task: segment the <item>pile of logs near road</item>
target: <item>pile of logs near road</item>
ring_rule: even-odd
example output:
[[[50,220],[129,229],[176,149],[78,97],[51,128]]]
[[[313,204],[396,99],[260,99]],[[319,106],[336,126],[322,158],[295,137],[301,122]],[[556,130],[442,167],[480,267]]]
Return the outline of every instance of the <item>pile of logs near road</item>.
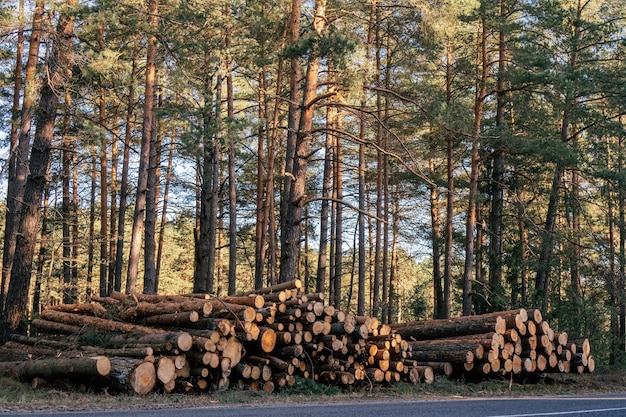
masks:
[[[450,362],[453,366],[453,371],[469,376],[510,375],[545,373],[593,372],[595,368],[595,361],[591,353],[588,339],[576,343],[568,340],[567,332],[554,332],[547,321],[543,320],[541,310],[516,310],[445,320],[432,320],[424,322],[395,324],[391,326],[392,330],[408,341],[409,349],[407,357],[419,361]]]
[[[542,372],[591,372],[595,366],[587,342],[577,344],[569,342],[565,333],[555,334],[536,309],[530,316],[524,309],[455,319],[386,325],[371,317],[354,316],[324,304],[324,294],[304,294],[299,279],[260,290],[251,295],[216,297],[199,294],[169,296],[113,293],[110,297],[93,297],[90,303],[50,307],[31,323],[31,336],[12,335],[12,341],[1,348],[5,359],[10,352],[16,360],[0,362],[0,373],[39,385],[47,380],[62,379],[77,381],[81,384],[144,394],[155,391],[168,392],[206,391],[227,387],[271,392],[295,385],[296,377],[309,378],[321,383],[343,387],[368,388],[378,384],[433,382],[436,374],[492,375],[523,374]]]

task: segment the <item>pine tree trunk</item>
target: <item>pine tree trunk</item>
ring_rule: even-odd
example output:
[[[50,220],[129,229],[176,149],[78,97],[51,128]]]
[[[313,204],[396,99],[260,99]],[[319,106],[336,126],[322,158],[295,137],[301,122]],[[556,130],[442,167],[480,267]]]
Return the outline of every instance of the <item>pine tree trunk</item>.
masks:
[[[389,254],[390,242],[390,229],[389,225],[390,215],[389,208],[390,200],[389,177],[389,159],[386,152],[382,156],[383,169],[382,170],[382,196],[378,196],[382,199],[382,214],[385,221],[383,224],[382,251],[382,323],[387,324],[390,322],[390,258]],[[385,89],[389,91],[391,87],[391,54],[387,53],[386,56],[384,80],[385,84]],[[384,123],[389,119],[389,99],[385,95],[384,102],[383,118],[379,120]],[[389,148],[389,133],[385,127],[382,138],[383,139],[382,146],[386,151]],[[385,46],[386,51],[390,51],[391,49],[389,36],[387,36],[387,43]],[[387,27],[386,33],[391,28]]]
[[[440,205],[439,201],[440,193],[437,185],[432,185],[430,191],[430,199],[431,231],[431,239],[433,263],[433,289],[434,305],[433,318],[445,318],[441,269],[440,260],[441,262],[441,243],[442,239],[441,232]],[[430,157],[429,163],[431,178],[435,176],[435,163],[434,158]]]
[[[296,154],[297,133],[300,123],[300,111],[299,106],[303,101],[300,85],[302,76],[301,66],[301,59],[294,55],[290,60],[290,80],[289,85],[290,89],[289,98],[287,137],[285,148],[285,166],[283,180],[283,190],[280,208],[281,250],[281,264],[279,276],[279,281],[294,279],[295,273],[296,260],[289,260],[290,271],[286,271],[286,265],[282,260],[283,256],[287,254],[286,249],[292,257],[294,242],[288,241],[292,237],[286,232],[294,227],[289,223],[289,217],[292,211],[290,204],[292,204],[292,185],[295,180],[294,169]],[[300,24],[302,0],[292,0],[289,18],[289,45],[295,45],[300,37]],[[287,276],[287,272],[292,276]]]
[[[322,197],[320,215],[320,227],[318,258],[318,263],[316,281],[316,292],[325,292],[325,284],[327,273],[328,264],[329,228],[329,217],[331,204],[329,200],[332,192],[333,167],[332,163],[334,156],[334,152],[333,141],[334,135],[327,134],[325,142],[325,153],[322,184]],[[333,129],[328,112],[331,110],[328,107],[326,122],[329,128]]]
[[[71,148],[73,152],[72,161],[72,208],[71,212],[72,222],[71,220],[72,228],[72,275],[76,280],[78,277],[78,261],[80,236],[79,235],[79,228],[78,213],[79,201],[78,166],[78,159],[76,150],[77,146],[76,141],[72,141]],[[89,284],[86,289],[86,295],[89,300],[92,294]]]
[[[37,315],[41,313],[41,289],[44,271],[44,265],[46,261],[46,256],[48,252],[47,243],[48,243],[49,213],[49,203],[50,189],[49,184],[45,186],[44,194],[44,198],[42,220],[42,224],[39,250],[35,275],[35,284],[33,292],[32,307],[31,311],[33,315]]]
[[[259,75],[259,105],[258,112],[259,122],[257,145],[257,171],[256,186],[257,190],[256,203],[255,256],[255,290],[265,286],[266,280],[264,280],[265,264],[266,259],[265,244],[267,228],[267,221],[266,217],[267,212],[265,208],[269,196],[264,193],[265,189],[264,187],[266,175],[264,171],[264,146],[266,131],[266,116],[265,112],[266,92],[266,69],[262,68]]]
[[[382,225],[380,219],[382,219],[382,153],[380,149],[383,145],[383,129],[381,124],[382,118],[382,97],[380,89],[376,90],[376,117],[378,121],[376,135],[376,143],[380,146],[377,150],[376,157],[377,174],[376,177],[376,210],[374,254],[373,265],[374,270],[372,304],[372,316],[378,318],[380,314],[381,302],[380,292],[382,269],[381,261],[382,249]],[[381,63],[380,24],[380,11],[378,6],[375,11],[375,18],[376,22],[375,31],[375,82],[376,87],[381,87]]]
[[[30,144],[31,129],[32,119],[36,110],[35,103],[37,92],[37,64],[39,57],[39,50],[42,33],[42,23],[44,15],[44,0],[37,0],[34,7],[27,62],[25,67],[24,82],[24,90],[19,127],[19,135],[12,137],[10,156],[9,180],[7,184],[7,205],[4,238],[2,273],[2,298],[5,302],[11,279],[11,273],[15,255],[17,234],[21,215],[24,190],[28,173],[28,155]],[[21,76],[21,68],[16,64],[15,84]],[[17,95],[14,100],[19,100],[19,85],[14,84]],[[16,59],[21,61],[21,54]],[[23,3],[21,9],[23,13]]]
[[[364,77],[362,95],[360,106],[359,148],[358,153],[358,176],[359,192],[358,197],[359,203],[358,226],[359,239],[358,248],[359,265],[358,270],[358,289],[357,314],[361,316],[365,314],[365,299],[366,267],[366,241],[365,237],[366,231],[365,219],[366,207],[366,195],[365,172],[366,168],[365,157],[365,136],[366,132],[365,111],[367,103],[367,92],[370,82],[368,68],[366,65]],[[373,40],[373,32],[376,16],[376,0],[372,0],[371,4],[368,24],[366,57],[369,61]]]
[[[128,98],[125,122],[124,145],[122,167],[122,175],[120,187],[119,202],[119,207],[117,225],[118,232],[115,241],[116,246],[115,255],[114,291],[121,291],[122,283],[122,274],[124,259],[125,222],[127,207],[129,163],[130,159],[130,151],[132,139],[132,134],[134,122],[135,88],[135,78],[137,71],[138,42],[135,42],[133,47],[132,64],[128,93]]]
[[[336,207],[335,234],[334,272],[333,276],[334,294],[334,298],[331,302],[338,310],[341,305],[341,294],[343,270],[343,206],[342,202],[343,198],[343,177],[342,173],[343,153],[341,137],[334,134],[335,148],[334,158],[335,162],[334,171],[335,182],[334,186],[337,200]],[[332,109],[331,124],[334,128],[339,128],[339,118],[336,109]]]
[[[165,230],[167,219],[167,213],[169,197],[169,191],[173,170],[173,159],[175,147],[175,141],[171,139],[169,148],[168,163],[167,169],[165,177],[165,182],[163,196],[163,202],[160,225],[159,228],[159,235],[157,251],[156,266],[157,283],[160,276],[163,253]]]
[[[304,85],[301,111],[297,134],[293,165],[293,183],[285,197],[287,209],[282,237],[284,235],[281,257],[280,282],[286,282],[296,278],[301,232],[300,228],[303,220],[303,214],[306,197],[306,176],[307,170],[313,118],[320,60],[318,52],[314,52],[309,61]],[[326,0],[317,0],[313,27],[319,36],[325,27]]]
[[[484,16],[481,20],[481,40],[479,46],[479,56],[478,60],[480,67],[480,71],[478,81],[478,88],[476,93],[474,115],[474,122],[472,138],[471,170],[470,172],[468,202],[468,211],[466,223],[465,260],[463,283],[463,315],[467,316],[472,313],[472,280],[474,249],[475,240],[474,231],[476,224],[476,213],[477,209],[476,199],[478,187],[480,165],[479,160],[479,139],[481,128],[484,102],[486,95],[487,69],[488,67],[487,44],[487,35],[485,26]]]
[[[71,225],[75,219],[71,207],[70,184],[71,166],[73,146],[70,140],[70,120],[71,94],[66,90],[63,122],[61,174],[62,190],[62,205],[61,209],[62,217],[62,228],[63,278],[63,304],[72,304],[76,295],[72,294],[73,268],[71,230]]]
[[[147,194],[148,169],[149,167],[151,136],[153,124],[155,101],[156,73],[157,43],[156,34],[149,34],[146,56],[146,76],[145,81],[143,115],[141,149],[140,149],[136,199],[131,237],[126,288],[126,293],[134,293],[137,289],[138,271],[145,221]],[[158,31],[158,0],[148,0],[148,21],[154,33]]]
[[[88,243],[87,252],[87,273],[86,277],[88,293],[92,293],[93,269],[94,265],[95,237],[96,206],[96,194],[97,182],[96,178],[97,170],[97,161],[95,155],[92,155],[90,175],[91,182],[90,185],[90,200],[89,223]]]
[[[234,295],[237,291],[237,241],[238,237],[237,226],[237,190],[236,167],[235,142],[235,137],[231,134],[229,136],[228,172],[229,182],[229,258],[228,281],[228,295]],[[232,66],[232,62],[229,58],[226,63],[227,67],[226,85],[227,97],[227,116],[228,120],[234,120],[234,92]],[[226,46],[230,46],[230,34],[226,34]],[[265,230],[267,234],[267,226]],[[269,201],[265,203],[268,205]]]
[[[497,104],[496,113],[496,125],[499,129],[500,139],[494,146],[493,155],[493,167],[491,179],[491,208],[489,218],[489,253],[488,257],[489,267],[489,281],[490,295],[496,295],[490,298],[492,310],[498,310],[500,306],[496,298],[502,291],[502,241],[502,219],[504,204],[504,179],[505,169],[504,162],[503,135],[505,130],[506,92],[506,76],[507,64],[506,33],[501,26],[499,32],[498,59],[498,71],[496,93]],[[504,21],[507,12],[503,1],[500,7],[500,16]]]
[[[99,121],[101,129],[100,158],[100,233],[99,280],[100,296],[106,296],[108,289],[107,275],[108,269],[108,240],[109,236],[108,229],[108,179],[107,142],[105,130],[106,122],[106,96],[104,88],[100,87],[99,115]],[[104,43],[103,34],[101,31],[100,46],[104,50]]]
[[[48,179],[48,168],[54,133],[54,127],[59,100],[56,92],[63,88],[64,83],[70,81],[65,79],[66,71],[70,66],[74,21],[74,17],[66,15],[66,8],[74,7],[78,0],[68,0],[61,9],[57,32],[57,38],[53,44],[48,65],[49,78],[42,88],[40,103],[36,120],[36,130],[29,162],[29,173],[24,192],[24,210],[19,223],[15,255],[4,313],[4,325],[1,341],[6,341],[8,334],[25,331],[22,325],[28,308],[28,299],[36,241],[41,213],[41,203],[45,186]]]
[[[156,227],[158,211],[159,185],[160,167],[160,153],[161,138],[156,117],[153,117],[150,138],[150,148],[148,168],[146,199],[144,242],[144,277],[143,294],[156,294],[158,290],[156,259],[157,252],[156,243]],[[155,96],[155,106],[158,106],[158,100]]]
[[[446,137],[446,168],[447,184],[446,207],[444,259],[443,292],[443,305],[441,309],[443,316],[440,318],[449,318],[451,311],[451,295],[452,273],[453,249],[454,238],[453,234],[455,190],[454,161],[454,148],[455,146],[454,137],[451,132],[447,132]],[[452,83],[454,62],[454,58],[450,44],[446,45],[446,104],[450,107],[452,100]]]
[[[218,93],[213,101],[211,86],[211,76],[205,82],[205,103],[204,130],[201,178],[199,228],[199,234],[197,243],[196,274],[194,281],[194,292],[205,293],[212,293],[215,280],[217,218],[219,182],[219,145],[215,137],[211,136],[211,130],[213,125],[219,117],[219,108],[220,88],[215,88]],[[218,81],[218,85],[222,84]]]
[[[109,220],[109,233],[107,237],[108,252],[107,269],[107,294],[111,294],[115,289],[115,266],[117,238],[117,218],[118,214],[117,199],[117,195],[119,190],[118,177],[118,167],[119,153],[117,136],[112,138],[111,147],[110,188],[109,186],[110,193],[109,197],[110,201]],[[119,116],[116,109],[116,113],[113,123],[117,125]]]
[[[19,202],[11,195],[15,190],[15,181],[17,173],[17,150],[19,142],[20,112],[20,101],[22,85],[23,56],[24,40],[24,0],[19,0],[18,23],[15,66],[13,84],[13,94],[11,114],[11,124],[9,158],[7,162],[8,167],[7,196],[7,206],[5,222],[5,229],[3,255],[3,263],[0,286],[0,315],[3,310],[5,297],[8,289],[12,259],[9,255],[14,252],[14,230],[17,218],[12,214],[15,213],[15,205]]]

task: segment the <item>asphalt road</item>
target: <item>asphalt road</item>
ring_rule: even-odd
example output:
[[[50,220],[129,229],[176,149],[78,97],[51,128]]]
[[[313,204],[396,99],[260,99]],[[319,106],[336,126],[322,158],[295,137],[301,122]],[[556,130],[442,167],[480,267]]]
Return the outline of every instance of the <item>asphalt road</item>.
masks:
[[[161,410],[86,412],[24,413],[0,413],[2,417],[14,416],[25,417],[183,417],[371,417],[537,417],[554,416],[577,417],[626,417],[626,394],[621,395],[583,396],[537,397],[506,399],[464,399],[407,401],[403,400],[383,402],[372,402],[317,404],[281,405],[218,406],[205,408],[188,409],[184,408]]]

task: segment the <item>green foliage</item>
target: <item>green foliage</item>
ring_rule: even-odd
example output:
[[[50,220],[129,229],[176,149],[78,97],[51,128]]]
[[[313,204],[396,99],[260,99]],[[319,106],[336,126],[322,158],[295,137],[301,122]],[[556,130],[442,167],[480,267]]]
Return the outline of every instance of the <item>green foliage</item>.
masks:
[[[329,31],[321,35],[315,33],[300,39],[283,50],[283,58],[289,58],[298,57],[311,59],[309,57],[316,56],[326,58],[334,62],[339,63],[343,62],[347,54],[354,50],[355,46],[354,42],[344,35],[331,27]]]

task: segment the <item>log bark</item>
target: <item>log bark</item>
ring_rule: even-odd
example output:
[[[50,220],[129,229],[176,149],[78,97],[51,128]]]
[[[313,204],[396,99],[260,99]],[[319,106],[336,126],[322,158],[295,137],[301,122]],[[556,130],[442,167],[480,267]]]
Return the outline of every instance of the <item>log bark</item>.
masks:
[[[147,345],[152,347],[158,351],[170,351],[174,349],[177,349],[183,352],[189,351],[193,345],[193,338],[188,332],[164,332],[163,333],[151,334],[123,334],[115,336],[110,339],[110,343],[116,347],[122,347],[126,345]]]
[[[30,360],[14,363],[0,363],[0,373],[7,374],[24,381],[29,381],[36,377],[51,380],[66,378],[95,377],[101,377],[109,375],[111,368],[111,364],[109,358],[102,356],[96,356],[94,357],[56,358],[48,358],[36,360]]]
[[[47,320],[77,326],[87,326],[96,329],[114,332],[135,333],[133,332],[150,333],[165,333],[165,330],[130,324],[101,318],[48,310],[43,312],[42,313],[41,318]]]
[[[425,340],[450,337],[457,337],[475,334],[494,332],[500,334],[504,334],[507,328],[506,324],[506,320],[503,316],[490,314],[479,316],[467,316],[451,319],[434,320],[421,322],[406,323],[401,326],[392,326],[396,333],[406,340]]]
[[[35,329],[40,332],[55,334],[79,334],[83,328],[80,326],[71,325],[42,319],[33,319],[31,322],[31,329]]]

